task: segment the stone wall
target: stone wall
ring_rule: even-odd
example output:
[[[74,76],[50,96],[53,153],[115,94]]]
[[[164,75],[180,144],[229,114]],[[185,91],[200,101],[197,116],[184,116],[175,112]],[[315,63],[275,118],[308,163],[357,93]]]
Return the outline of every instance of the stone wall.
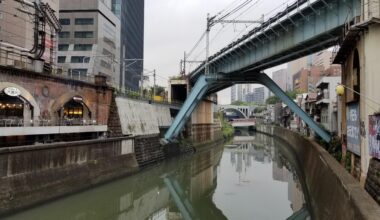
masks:
[[[116,102],[121,123],[122,133],[124,135],[143,135],[160,134],[159,127],[167,127],[171,125],[172,120],[170,114],[170,109],[168,106],[164,106],[151,104],[145,101],[140,101],[122,97],[116,97]]]
[[[372,158],[370,162],[369,169],[367,175],[366,183],[365,184],[365,188],[370,195],[375,199],[380,206],[380,162],[378,159]]]
[[[293,149],[301,168],[301,174],[306,182],[306,190],[310,197],[310,203],[313,219],[350,219],[354,220],[361,219],[377,219],[380,214],[380,209],[378,205],[350,174],[325,150],[314,142],[299,135],[289,130],[279,127],[259,125],[256,130],[281,139],[289,144]]]
[[[127,175],[138,171],[139,167],[133,152],[133,139],[119,139],[98,140],[40,145],[20,147],[6,148],[0,149],[0,215],[6,212],[10,212],[51,199],[81,190],[109,180]]]
[[[135,151],[135,155],[138,163],[140,167],[145,167],[152,164],[157,163],[165,159],[165,154],[163,148],[161,145],[159,139],[161,138],[157,135],[151,135],[149,136],[140,136],[135,138],[135,143],[134,147]]]

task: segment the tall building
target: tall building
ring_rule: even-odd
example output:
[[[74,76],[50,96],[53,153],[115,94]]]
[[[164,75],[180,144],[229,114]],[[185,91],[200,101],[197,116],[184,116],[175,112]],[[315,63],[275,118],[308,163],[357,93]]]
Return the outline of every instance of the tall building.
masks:
[[[103,75],[107,77],[107,81],[117,87],[120,81],[120,65],[118,64],[120,59],[120,21],[112,11],[112,5],[110,0],[60,0],[60,22],[62,26],[62,30],[59,34],[58,57],[58,65],[62,66],[64,70],[68,72],[71,76],[82,77],[86,76]]]
[[[252,92],[252,85],[250,84],[236,84],[231,87],[231,102],[239,101],[243,101],[246,102],[246,95]]]
[[[269,90],[265,87],[260,87],[253,89],[253,92],[246,94],[245,98],[247,102],[253,102],[257,104],[261,105],[265,104],[265,102],[269,95]]]
[[[275,83],[283,90],[286,91],[292,90],[292,78],[290,74],[288,74],[288,70],[286,69],[283,69],[273,72],[272,78]]]
[[[143,73],[144,45],[144,0],[112,0],[112,8],[115,14],[120,17],[121,23],[121,43],[120,54],[121,62],[120,83],[120,87],[124,88],[128,88],[136,90],[139,88],[139,83],[141,79],[141,74]]]
[[[44,0],[38,1],[32,0],[30,1],[0,1],[0,65],[12,66],[16,68],[25,69],[36,72],[45,72],[50,73],[55,62],[56,53],[56,32],[60,27],[57,19],[58,13],[58,4],[59,0]],[[45,19],[38,19],[39,16]]]

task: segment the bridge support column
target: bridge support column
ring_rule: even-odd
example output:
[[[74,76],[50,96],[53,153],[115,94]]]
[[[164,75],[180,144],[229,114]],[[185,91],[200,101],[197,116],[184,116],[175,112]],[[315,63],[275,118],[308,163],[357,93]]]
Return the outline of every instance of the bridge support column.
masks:
[[[173,123],[169,129],[166,133],[163,141],[170,142],[174,141],[174,137],[175,139],[184,126],[190,116],[199,103],[202,99],[206,93],[210,84],[211,84],[205,75],[201,75],[192,89],[190,94],[183,105],[181,109],[177,115]]]
[[[270,77],[263,73],[260,73],[255,77],[257,81],[258,82],[264,85],[269,89],[276,95],[286,104],[287,104],[292,111],[296,114],[318,134],[321,138],[327,142],[331,142],[331,136],[324,130],[305,112],[277,85]]]

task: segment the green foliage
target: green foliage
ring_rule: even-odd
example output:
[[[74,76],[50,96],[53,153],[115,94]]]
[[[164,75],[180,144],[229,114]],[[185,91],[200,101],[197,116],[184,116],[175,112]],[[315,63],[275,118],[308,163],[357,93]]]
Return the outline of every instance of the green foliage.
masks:
[[[231,103],[231,105],[242,106],[253,106],[257,105],[253,102],[245,102],[241,101],[237,100],[239,101],[235,101]]]
[[[281,101],[280,100],[277,96],[269,96],[271,97],[267,98],[266,103],[267,104],[273,105]]]
[[[271,96],[266,100],[266,104],[275,104],[281,101],[277,96]],[[296,90],[292,90],[294,91],[287,91],[286,93],[291,99],[295,99],[297,96],[297,95],[302,93],[303,92]]]
[[[254,113],[260,113],[267,110],[268,109],[264,106],[259,106],[261,107],[257,107],[254,109]]]
[[[226,139],[232,138],[234,134],[234,129],[231,124],[227,122],[223,116],[224,115],[220,112],[219,111],[218,116],[219,120],[221,121],[222,127],[221,129],[223,137]]]

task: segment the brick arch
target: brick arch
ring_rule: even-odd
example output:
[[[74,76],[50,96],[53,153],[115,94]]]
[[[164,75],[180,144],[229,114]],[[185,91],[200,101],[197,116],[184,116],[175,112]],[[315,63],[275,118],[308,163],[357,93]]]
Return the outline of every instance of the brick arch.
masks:
[[[53,113],[59,111],[62,106],[64,105],[74,97],[80,97],[84,100],[81,101],[85,104],[89,111],[94,112],[94,109],[91,109],[91,106],[89,100],[85,97],[80,94],[73,92],[69,92],[62,95],[54,101],[54,102],[51,107],[51,109]]]
[[[14,87],[20,90],[21,94],[19,95],[28,102],[29,102],[30,105],[33,106],[34,117],[39,117],[41,113],[41,112],[40,108],[32,94],[29,91],[17,84],[9,82],[0,82],[0,91],[3,91],[5,88],[10,87]]]

